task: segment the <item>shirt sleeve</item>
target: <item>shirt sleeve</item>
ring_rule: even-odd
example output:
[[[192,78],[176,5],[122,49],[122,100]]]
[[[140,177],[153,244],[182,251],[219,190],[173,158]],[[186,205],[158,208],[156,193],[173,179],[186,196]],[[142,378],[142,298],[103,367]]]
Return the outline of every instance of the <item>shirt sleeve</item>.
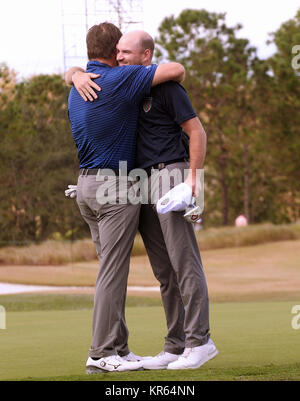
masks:
[[[129,66],[116,67],[120,68],[123,74],[123,82],[126,88],[126,95],[130,100],[136,102],[138,105],[144,97],[149,94],[151,89],[152,83],[156,69],[157,69],[157,65],[142,66],[138,65],[131,65]]]
[[[180,84],[173,81],[170,81],[162,85],[162,89],[164,105],[165,109],[172,119],[174,121],[179,125],[188,120],[193,118],[197,116],[195,111],[188,96],[186,91]]]

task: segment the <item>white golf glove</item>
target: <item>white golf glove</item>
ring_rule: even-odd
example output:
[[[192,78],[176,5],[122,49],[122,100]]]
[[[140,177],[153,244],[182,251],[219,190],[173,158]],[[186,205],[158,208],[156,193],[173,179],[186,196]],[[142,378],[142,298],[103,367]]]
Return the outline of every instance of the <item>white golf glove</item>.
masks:
[[[188,184],[182,183],[177,185],[158,200],[156,207],[158,213],[163,214],[167,213],[171,211],[182,211],[186,210],[191,203],[192,197],[192,189]]]
[[[75,198],[77,195],[77,185],[68,185],[68,189],[66,190],[65,191],[65,195],[66,197]]]
[[[175,186],[175,187],[158,200],[156,207],[158,213],[163,214],[167,213],[171,211],[185,211],[184,217],[187,222],[193,223],[197,222],[200,218],[202,211],[201,207],[196,204],[196,199],[192,195],[192,190],[190,186],[184,183]]]

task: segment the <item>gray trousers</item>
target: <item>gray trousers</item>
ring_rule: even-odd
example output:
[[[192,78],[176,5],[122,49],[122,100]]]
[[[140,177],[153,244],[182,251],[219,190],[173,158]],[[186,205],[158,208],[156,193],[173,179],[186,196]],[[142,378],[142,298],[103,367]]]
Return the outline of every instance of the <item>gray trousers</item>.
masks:
[[[95,245],[100,262],[99,271],[95,287],[92,335],[92,342],[88,356],[98,358],[118,354],[122,356],[129,353],[128,342],[128,331],[125,319],[125,306],[130,256],[138,225],[140,205],[124,204],[101,204],[96,200],[96,195],[104,182],[97,181],[95,175],[85,176],[80,174],[77,185],[77,202],[82,216],[89,226],[92,238]],[[118,182],[118,178],[111,178],[111,189]],[[125,194],[117,193],[117,201]]]
[[[183,353],[184,347],[194,347],[207,343],[209,336],[209,325],[208,296],[205,276],[197,243],[192,225],[184,220],[181,212],[172,212],[165,215],[158,215],[152,205],[142,205],[139,224],[140,205],[125,204],[103,205],[96,200],[96,193],[103,183],[96,181],[96,176],[79,176],[77,186],[77,202],[83,218],[88,223],[100,262],[100,266],[95,288],[93,320],[92,341],[89,353],[91,357],[101,357],[114,354],[125,355],[129,353],[128,342],[128,331],[125,319],[125,307],[130,255],[138,225],[151,263],[154,274],[160,283],[161,293],[166,316],[168,331],[165,341],[165,351],[177,354]],[[168,169],[177,168],[188,168],[184,163],[167,166]],[[149,191],[153,190],[149,184]]]
[[[149,204],[141,206],[139,230],[143,239],[154,274],[160,283],[161,294],[166,317],[168,332],[166,337],[164,350],[171,353],[178,354],[183,352],[184,347],[195,347],[207,343],[209,336],[209,305],[207,285],[197,242],[192,224],[185,221],[183,217],[183,212],[170,212],[163,215],[157,213],[153,205]],[[154,195],[157,190],[161,192],[159,196],[164,195],[159,177],[163,174],[163,169],[155,175],[152,185],[148,184],[150,194]],[[177,169],[182,173],[184,168],[188,168],[188,163],[177,163],[165,167],[170,171]]]

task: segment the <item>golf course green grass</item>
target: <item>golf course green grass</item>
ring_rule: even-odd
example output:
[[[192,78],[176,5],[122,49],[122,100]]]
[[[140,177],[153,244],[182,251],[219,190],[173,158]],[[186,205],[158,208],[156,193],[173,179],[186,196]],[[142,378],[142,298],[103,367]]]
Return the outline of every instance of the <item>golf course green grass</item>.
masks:
[[[217,380],[300,380],[300,330],[293,329],[291,322],[294,316],[291,312],[293,306],[300,304],[300,300],[290,301],[225,303],[212,303],[210,308],[211,334],[220,354],[199,369],[171,371],[165,370],[85,375],[85,366],[91,339],[92,309],[92,295],[18,295],[0,296],[0,304],[6,309],[6,329],[0,329],[0,380],[60,380],[143,381],[186,381]],[[159,299],[128,297],[126,313],[130,333],[129,344],[132,351],[141,355],[154,355],[162,350],[166,327],[163,309]]]

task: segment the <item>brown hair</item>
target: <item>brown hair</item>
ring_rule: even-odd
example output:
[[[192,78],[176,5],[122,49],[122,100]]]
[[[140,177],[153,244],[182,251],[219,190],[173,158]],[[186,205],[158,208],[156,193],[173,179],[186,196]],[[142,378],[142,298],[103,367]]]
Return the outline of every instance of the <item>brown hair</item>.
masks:
[[[116,46],[122,34],[118,27],[111,23],[105,22],[98,25],[95,25],[90,28],[87,34],[86,40],[88,56],[89,60],[100,58],[101,59],[109,59],[115,54]]]

